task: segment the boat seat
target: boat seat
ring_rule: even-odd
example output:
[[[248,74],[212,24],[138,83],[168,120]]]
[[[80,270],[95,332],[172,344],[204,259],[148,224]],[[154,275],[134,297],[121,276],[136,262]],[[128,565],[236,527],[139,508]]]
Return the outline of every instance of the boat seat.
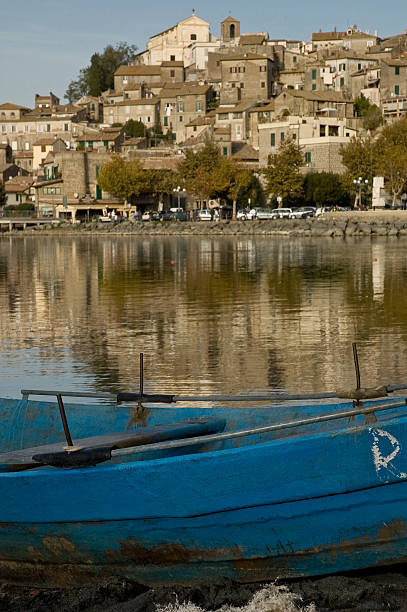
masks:
[[[173,440],[199,436],[221,432],[225,429],[226,421],[222,419],[208,417],[188,419],[178,422],[147,427],[138,428],[131,432],[110,433],[84,438],[73,438],[73,446],[88,450],[93,449],[103,449],[110,452],[115,449],[144,445]],[[66,441],[17,450],[0,454],[0,471],[18,471],[18,469],[27,469],[30,465],[34,466],[38,465],[38,459],[34,461],[33,456],[58,454],[69,455],[65,452]]]

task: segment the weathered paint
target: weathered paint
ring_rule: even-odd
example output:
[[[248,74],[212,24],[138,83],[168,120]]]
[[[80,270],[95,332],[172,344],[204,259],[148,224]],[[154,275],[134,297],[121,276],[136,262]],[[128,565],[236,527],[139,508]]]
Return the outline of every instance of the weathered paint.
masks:
[[[407,558],[407,457],[403,449],[407,440],[407,416],[395,411],[386,416],[377,412],[378,422],[373,428],[358,417],[352,423],[342,422],[328,428],[309,427],[278,440],[264,436],[238,448],[229,443],[216,450],[135,462],[130,455],[123,464],[108,463],[85,469],[62,470],[53,468],[0,475],[0,577],[40,584],[77,584],[111,575],[124,576],[146,584],[188,583],[225,577],[243,581],[272,579],[278,576],[315,575],[399,562]],[[152,409],[148,424],[196,416],[194,409]],[[265,423],[266,411],[240,410],[233,411],[235,428]],[[89,408],[66,409],[73,427],[84,436],[90,434]],[[109,425],[128,422],[131,409],[119,407],[115,416],[108,406],[100,408]],[[222,417],[231,409],[216,410],[207,408],[198,414]],[[323,412],[324,408],[307,406],[300,415]],[[301,407],[285,408],[284,419],[289,420]],[[38,409],[38,402],[24,407],[26,415]],[[106,433],[106,424],[103,420],[96,434]]]

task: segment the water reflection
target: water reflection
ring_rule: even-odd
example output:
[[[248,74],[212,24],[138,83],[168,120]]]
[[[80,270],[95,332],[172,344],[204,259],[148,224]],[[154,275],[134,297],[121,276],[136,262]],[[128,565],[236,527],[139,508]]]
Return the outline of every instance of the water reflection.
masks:
[[[0,242],[0,342],[3,396],[16,396],[21,387],[30,387],[99,390],[131,389],[137,387],[138,353],[145,352],[146,384],[150,389],[179,393],[220,391],[233,393],[274,387],[302,391],[318,391],[354,383],[351,342],[358,341],[363,384],[407,381],[405,366],[407,321],[406,308],[407,275],[406,242],[400,239],[354,240],[350,241],[244,237],[190,238],[88,236],[84,237],[27,237],[1,237]]]

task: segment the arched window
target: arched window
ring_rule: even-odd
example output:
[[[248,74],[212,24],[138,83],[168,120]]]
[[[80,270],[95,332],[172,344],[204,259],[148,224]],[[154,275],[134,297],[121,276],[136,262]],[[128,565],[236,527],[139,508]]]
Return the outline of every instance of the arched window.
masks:
[[[230,38],[234,38],[235,36],[235,24],[231,24],[230,27]]]

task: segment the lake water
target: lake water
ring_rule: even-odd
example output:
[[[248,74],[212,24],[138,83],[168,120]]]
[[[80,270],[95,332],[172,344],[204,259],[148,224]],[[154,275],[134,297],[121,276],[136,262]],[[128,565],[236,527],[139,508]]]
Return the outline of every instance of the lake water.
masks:
[[[144,352],[145,390],[178,394],[235,393],[279,389],[301,392],[322,391],[355,384],[351,342],[357,342],[363,386],[407,382],[407,239],[290,239],[286,237],[234,237],[62,236],[1,236],[0,241],[0,362],[2,397],[17,397],[21,388],[31,388],[94,391],[138,390],[139,352]]]

